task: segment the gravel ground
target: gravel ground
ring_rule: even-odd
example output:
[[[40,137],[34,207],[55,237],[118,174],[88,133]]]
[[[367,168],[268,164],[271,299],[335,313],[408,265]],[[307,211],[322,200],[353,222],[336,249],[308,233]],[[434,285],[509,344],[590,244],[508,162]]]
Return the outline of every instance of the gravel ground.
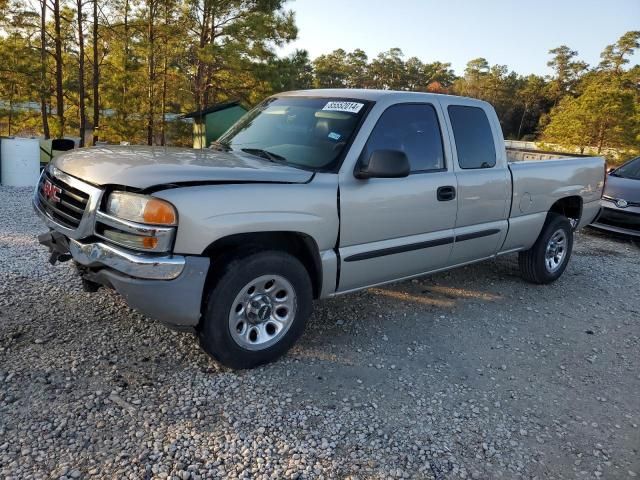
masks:
[[[640,249],[631,242],[590,233],[577,235],[574,257],[565,275],[553,286],[532,286],[519,280],[516,259],[512,257],[318,303],[308,329],[298,346],[280,362],[251,371],[235,372],[221,368],[200,351],[191,334],[172,332],[130,310],[114,292],[84,293],[69,263],[52,267],[33,237],[44,229],[30,209],[30,190],[0,188],[0,476],[7,478],[405,478],[449,479],[460,478],[632,478],[640,476]]]

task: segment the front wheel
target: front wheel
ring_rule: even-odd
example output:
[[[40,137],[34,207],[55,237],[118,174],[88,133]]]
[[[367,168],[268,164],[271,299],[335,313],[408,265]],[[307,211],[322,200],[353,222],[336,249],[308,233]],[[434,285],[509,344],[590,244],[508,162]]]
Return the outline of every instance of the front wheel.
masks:
[[[312,285],[306,269],[297,258],[283,252],[269,251],[253,253],[240,254],[221,266],[221,271],[214,280],[209,296],[199,333],[200,343],[204,350],[225,366],[236,369],[252,368],[272,361],[284,354],[302,334],[312,309]]]
[[[533,283],[542,284],[548,284],[558,279],[566,268],[572,252],[573,242],[573,231],[569,219],[559,214],[550,213],[541,233],[532,248],[519,254],[519,266],[524,279]]]

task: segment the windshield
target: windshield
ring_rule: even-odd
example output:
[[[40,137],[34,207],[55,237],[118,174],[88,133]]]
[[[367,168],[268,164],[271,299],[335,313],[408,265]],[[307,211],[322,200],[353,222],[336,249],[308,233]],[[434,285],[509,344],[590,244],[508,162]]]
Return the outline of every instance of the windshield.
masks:
[[[611,175],[621,177],[640,180],[640,157],[638,157],[626,163],[622,166],[614,171]]]
[[[356,131],[361,119],[365,112],[367,101],[329,98],[319,98],[283,97],[268,99],[244,116],[219,139],[217,144],[226,148],[241,151],[273,161],[315,170],[333,168],[338,162],[346,146]]]

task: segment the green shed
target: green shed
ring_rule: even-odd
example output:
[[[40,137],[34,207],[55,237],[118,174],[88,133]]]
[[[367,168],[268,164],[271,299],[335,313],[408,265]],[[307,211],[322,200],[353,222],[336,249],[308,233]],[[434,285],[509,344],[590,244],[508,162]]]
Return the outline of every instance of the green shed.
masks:
[[[249,110],[242,105],[240,101],[232,101],[213,105],[203,110],[185,114],[182,118],[192,118],[194,122],[193,129],[193,147],[199,149],[208,147],[212,142],[216,140],[232,125]]]

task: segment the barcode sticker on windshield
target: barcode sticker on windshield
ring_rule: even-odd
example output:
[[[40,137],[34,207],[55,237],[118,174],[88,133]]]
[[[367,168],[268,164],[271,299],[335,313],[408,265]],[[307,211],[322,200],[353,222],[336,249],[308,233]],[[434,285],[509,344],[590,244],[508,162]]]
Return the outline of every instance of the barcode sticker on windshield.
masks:
[[[322,110],[327,111],[337,111],[357,114],[361,110],[364,105],[363,103],[352,102],[344,101],[331,101],[324,106]]]

